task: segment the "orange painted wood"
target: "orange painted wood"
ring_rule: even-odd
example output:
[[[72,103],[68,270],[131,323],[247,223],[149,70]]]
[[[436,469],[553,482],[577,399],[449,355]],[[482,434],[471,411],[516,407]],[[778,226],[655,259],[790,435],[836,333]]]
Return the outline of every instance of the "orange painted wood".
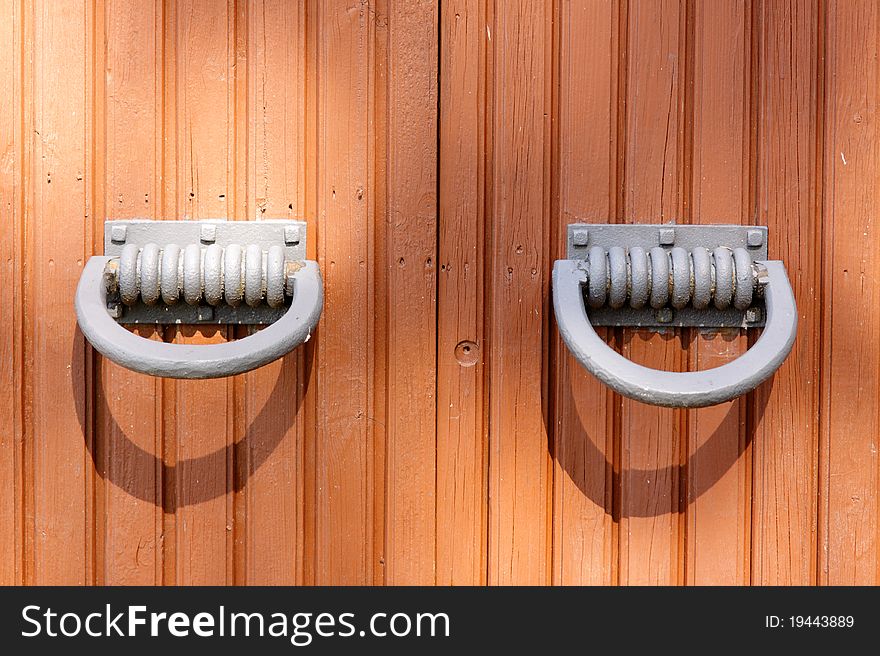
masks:
[[[305,409],[303,403],[309,357],[302,348],[280,360],[236,379],[235,394],[235,580],[237,584],[297,584],[302,582]],[[257,218],[304,218],[306,202],[306,8],[303,4],[272,1],[237,5],[235,44],[236,65],[247,71],[236,88],[236,162],[246,174],[237,180],[236,220],[253,220]],[[268,83],[283,79],[283,84]]]
[[[685,87],[682,82],[685,54],[684,7],[675,2],[638,3],[629,3],[626,16],[627,65],[621,97],[625,105],[623,158],[624,164],[622,219],[626,222],[653,223],[680,221],[683,214],[683,135]],[[628,584],[673,584],[681,582],[683,547],[679,496],[681,492],[680,467],[683,449],[682,412],[623,399],[620,414],[620,582]],[[623,334],[623,355],[643,365],[662,370],[683,370],[686,364],[681,330],[663,334],[626,330]]]
[[[548,2],[419,1],[179,2],[0,0],[0,103],[0,583],[531,584],[875,584],[878,580],[880,478],[876,450],[880,324],[877,261],[877,56],[880,11],[868,0],[793,1],[559,0]],[[768,224],[771,258],[785,260],[801,312],[798,341],[780,372],[753,394],[722,406],[686,412],[646,406],[612,394],[572,360],[554,327],[549,276],[553,261],[565,253],[566,225],[578,221]],[[228,380],[175,382],[128,373],[92,352],[74,326],[73,291],[86,258],[101,251],[105,218],[250,220],[293,216],[307,220],[309,256],[322,264],[327,302],[318,330],[304,347],[263,369]],[[742,352],[755,335],[607,331],[608,343],[641,363],[670,370],[716,366]],[[248,330],[183,328],[137,331],[151,339],[217,341],[245,335]]]
[[[313,2],[308,9],[315,12],[317,108],[317,249],[325,286],[324,310],[316,337],[316,425],[313,432],[314,450],[307,466],[313,468],[315,514],[313,544],[309,557],[313,562],[313,584],[367,584],[384,577],[381,548],[376,548],[377,536],[385,533],[381,521],[374,525],[374,495],[384,496],[381,485],[375,490],[376,480],[381,481],[384,467],[377,470],[374,459],[383,442],[374,436],[377,419],[373,414],[375,315],[379,310],[375,296],[377,259],[375,253],[377,191],[373,185],[375,76],[371,66],[374,54],[375,21],[370,7],[362,4],[352,9],[348,2]]]
[[[752,15],[750,2],[722,3],[695,3],[687,19],[687,38],[690,42],[686,76],[692,92],[690,164],[690,221],[695,224],[751,223],[755,214],[751,182],[754,173],[752,127],[756,110],[752,86]],[[752,427],[747,424],[747,411],[749,396],[687,413],[685,496],[686,500],[686,580],[688,584],[736,585],[749,582],[751,486],[751,447]],[[721,366],[742,354],[748,346],[743,330],[692,331],[689,368],[699,370]]]
[[[489,423],[489,584],[549,584],[551,531],[550,511],[552,468],[547,448],[546,401],[547,305],[550,263],[547,250],[549,186],[547,182],[550,161],[549,143],[551,20],[550,8],[539,3],[509,2],[496,4],[487,22],[487,39],[492,42],[493,55],[489,69],[491,142],[490,190],[488,223],[489,273],[488,311]]]
[[[559,88],[553,111],[559,117],[552,140],[557,151],[553,172],[556,179],[552,215],[555,236],[551,251],[553,259],[566,257],[567,224],[578,221],[604,224],[616,215],[617,162],[618,78],[619,14],[614,2],[585,3],[567,2],[559,6],[557,39]],[[553,342],[555,365],[553,372],[552,430],[554,447],[553,498],[553,583],[570,585],[611,584],[616,576],[613,510],[614,460],[614,396],[575,360],[557,335]]]
[[[236,123],[234,48],[235,16],[230,7],[204,0],[196,0],[169,7],[165,22],[166,73],[165,116],[165,214],[180,219],[200,219],[236,215],[231,193],[243,171],[236,167],[234,146]],[[165,397],[175,410],[174,416],[165,415],[165,455],[174,458],[174,473],[166,485],[166,507],[174,510],[173,571],[166,566],[166,576],[178,584],[220,584],[233,582],[233,518],[231,481],[233,477],[233,418],[229,408],[233,397],[233,382],[227,378],[204,381],[166,381]],[[183,328],[168,331],[178,341],[189,343],[208,343],[226,340],[228,328]]]
[[[477,585],[486,583],[487,505],[486,458],[487,436],[485,416],[485,321],[483,312],[485,289],[485,260],[486,108],[485,81],[481,74],[486,58],[485,3],[457,0],[441,4],[440,100],[439,151],[439,259],[437,313],[437,518],[436,523],[437,583],[443,585]]]
[[[437,62],[439,26],[436,4],[430,0],[396,1],[387,3],[387,44],[385,48],[387,108],[385,228],[379,232],[384,242],[386,310],[385,341],[386,408],[385,501],[385,583],[426,585],[435,583],[437,409],[436,405],[437,339]]]
[[[0,85],[8,91],[0,96],[0,286],[4,291],[0,308],[0,429],[0,544],[0,585],[22,584],[24,559],[22,540],[22,449],[23,445],[22,406],[22,328],[23,320],[22,290],[23,184],[24,179],[23,160],[25,152],[22,132],[23,92],[23,18],[20,5],[10,0],[0,3],[0,15],[4,16],[0,29]]]
[[[95,453],[99,477],[96,541],[101,563],[96,580],[105,584],[144,585],[162,583],[162,482],[161,381],[133,373],[103,358],[96,368]],[[96,63],[106,71],[106,84],[97,86],[105,112],[96,114],[102,121],[98,146],[106,154],[93,180],[95,187],[95,252],[102,253],[104,216],[115,219],[138,218],[161,219],[161,137],[162,115],[161,98],[162,52],[161,43],[162,13],[160,8],[138,3],[112,2],[105,6],[105,46],[96,50]],[[161,339],[160,330],[146,326],[136,329],[140,336]]]
[[[92,581],[93,554],[92,527],[93,468],[87,450],[92,437],[88,409],[91,404],[92,383],[86,347],[69,309],[79,271],[92,248],[92,229],[88,215],[90,207],[86,176],[90,169],[89,142],[91,52],[87,46],[94,26],[88,5],[72,1],[56,3],[37,2],[25,8],[32,23],[25,28],[33,43],[32,77],[33,85],[33,116],[25,120],[33,150],[26,192],[25,262],[23,286],[26,309],[23,377],[25,389],[24,412],[26,449],[25,536],[28,563],[26,581],[38,584],[82,584]]]
[[[755,395],[753,452],[752,583],[757,584],[783,584],[808,585],[817,582],[819,553],[817,535],[820,381],[820,359],[825,299],[822,294],[822,144],[819,137],[824,103],[822,96],[823,72],[818,53],[824,42],[819,29],[824,20],[816,3],[805,1],[789,4],[763,3],[753,37],[759,49],[759,159],[757,175],[758,223],[768,225],[770,256],[785,260],[799,308],[798,337],[791,354],[770,383],[763,385]]]
[[[824,167],[823,294],[826,304],[823,329],[827,336],[822,367],[822,433],[820,439],[819,582],[825,584],[877,584],[880,570],[878,555],[878,422],[877,409],[880,386],[880,287],[874,282],[880,274],[880,236],[876,226],[880,156],[876,120],[880,82],[877,53],[880,42],[880,10],[874,2],[834,2],[825,9],[825,44]]]

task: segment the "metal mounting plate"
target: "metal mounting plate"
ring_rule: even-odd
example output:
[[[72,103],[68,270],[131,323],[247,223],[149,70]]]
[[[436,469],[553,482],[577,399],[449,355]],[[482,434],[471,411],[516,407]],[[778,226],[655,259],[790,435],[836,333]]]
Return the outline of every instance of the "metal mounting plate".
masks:
[[[104,225],[104,255],[118,258],[127,244],[134,244],[141,248],[151,242],[163,247],[167,244],[177,244],[182,248],[191,243],[199,243],[204,249],[213,244],[224,247],[230,244],[256,244],[265,251],[275,244],[283,245],[287,261],[303,261],[306,257],[306,225],[304,221],[270,219],[255,221],[228,221],[224,219],[173,221],[135,219],[131,220],[107,220]],[[222,303],[216,307],[205,304],[189,305],[182,300],[172,306],[159,302],[150,306],[139,301],[131,306],[120,304],[109,307],[118,313],[117,322],[124,324],[212,324],[265,325],[273,323],[283,316],[290,302],[276,309],[264,304],[253,308],[243,303],[235,308]]]
[[[762,226],[651,224],[569,224],[567,234],[567,255],[569,260],[586,260],[591,247],[598,246],[607,250],[613,246],[620,246],[627,249],[638,246],[646,250],[659,246],[668,251],[677,246],[689,250],[701,245],[710,251],[719,246],[748,249],[754,262],[768,260],[767,239],[767,228]],[[721,311],[711,306],[701,311],[689,306],[679,310],[668,308],[657,310],[650,308],[634,309],[627,305],[619,309],[607,307],[586,309],[593,326],[634,327],[657,329],[674,327],[721,328],[744,328],[764,326],[765,314],[762,300],[757,296],[753,306],[742,312],[732,307]]]

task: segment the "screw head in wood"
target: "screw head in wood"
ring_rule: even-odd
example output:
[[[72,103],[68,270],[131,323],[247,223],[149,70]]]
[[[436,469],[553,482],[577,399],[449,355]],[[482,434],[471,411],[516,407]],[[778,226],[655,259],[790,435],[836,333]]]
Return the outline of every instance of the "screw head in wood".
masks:
[[[454,353],[457,360],[462,367],[470,367],[475,365],[479,360],[479,347],[475,342],[466,340],[458,343],[454,349]]]

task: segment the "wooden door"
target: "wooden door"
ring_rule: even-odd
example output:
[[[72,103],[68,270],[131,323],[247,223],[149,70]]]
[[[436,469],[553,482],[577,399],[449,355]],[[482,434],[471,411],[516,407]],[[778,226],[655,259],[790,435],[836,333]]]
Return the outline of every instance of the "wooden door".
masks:
[[[880,580],[878,401],[880,382],[880,157],[878,119],[880,9],[871,0],[406,0],[228,0],[0,0],[0,391],[0,582],[36,584],[877,584]],[[573,362],[554,329],[548,272],[564,251],[565,227],[574,222],[729,223],[769,225],[771,257],[785,260],[797,297],[801,321],[794,351],[772,381],[737,401],[699,411],[659,409],[615,396]],[[96,355],[76,329],[72,296],[84,261],[101,250],[104,219],[295,218],[307,220],[309,257],[319,260],[325,280],[326,306],[315,339],[282,360],[245,376],[208,381],[156,379],[126,371]],[[741,354],[754,335],[686,330],[661,334],[613,329],[606,338],[631,359],[660,368],[683,371],[716,366]],[[140,329],[150,339],[207,343],[241,336],[238,330]]]

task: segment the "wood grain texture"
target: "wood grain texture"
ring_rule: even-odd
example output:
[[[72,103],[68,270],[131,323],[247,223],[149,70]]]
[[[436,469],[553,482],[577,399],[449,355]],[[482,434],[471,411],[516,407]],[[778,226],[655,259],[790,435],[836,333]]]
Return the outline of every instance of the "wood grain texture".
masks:
[[[385,583],[426,585],[435,583],[437,410],[436,406],[437,336],[437,79],[438,19],[436,4],[430,0],[414,2],[389,2],[379,25],[387,24],[387,44],[385,52],[386,121],[386,196],[384,229],[380,233],[385,243],[385,290],[387,309],[385,330],[386,420],[385,489]]]
[[[96,540],[101,566],[97,572],[98,582],[109,585],[148,585],[162,582],[162,485],[161,448],[161,382],[127,370],[103,358],[96,367],[96,465],[100,474],[97,499],[100,514]],[[162,16],[161,7],[118,1],[105,5],[103,49],[99,47],[95,55],[101,59],[105,83],[96,85],[97,101],[107,108],[97,115],[101,120],[96,147],[105,154],[94,175],[95,203],[93,251],[103,252],[103,218],[163,218],[160,199],[162,118],[161,95],[162,55],[161,42]],[[143,337],[161,339],[160,330],[144,326],[136,331]]]
[[[483,71],[487,51],[485,3],[456,0],[441,4],[440,98],[439,135],[439,270],[437,310],[437,536],[437,583],[445,585],[477,585],[486,583],[487,505],[486,459],[487,436],[485,416],[485,270],[486,98]]]
[[[559,88],[553,111],[559,117],[552,137],[556,153],[552,167],[555,181],[552,214],[553,229],[552,258],[566,258],[567,224],[579,221],[603,224],[617,214],[617,163],[618,81],[619,9],[614,2],[565,2],[559,7],[557,44]],[[613,511],[614,457],[614,396],[572,357],[557,334],[553,340],[552,401],[551,411],[554,451],[553,494],[553,583],[567,585],[612,584],[616,575]]]
[[[92,437],[90,421],[80,421],[92,392],[85,347],[70,308],[78,273],[91,249],[92,239],[85,171],[89,170],[88,142],[91,57],[88,46],[94,27],[88,5],[70,0],[66,2],[37,2],[31,7],[33,24],[33,81],[33,125],[28,136],[33,142],[24,248],[27,254],[24,282],[26,313],[24,356],[25,411],[28,479],[25,508],[28,523],[25,540],[30,553],[29,583],[82,584],[92,581],[93,552],[92,525],[93,470],[87,448]]]
[[[0,97],[0,287],[4,290],[0,307],[0,585],[14,585],[23,583],[25,557],[23,546],[22,520],[23,480],[22,459],[23,437],[22,412],[23,325],[22,280],[23,262],[24,166],[25,148],[22,125],[24,107],[23,20],[20,3],[4,0],[0,6],[0,15],[4,16],[0,29],[0,85],[9,91]]]
[[[237,378],[235,385],[235,578],[236,584],[297,584],[303,581],[304,501],[304,383],[311,360],[309,351],[299,349],[283,359]],[[236,4],[235,64],[246,72],[236,90],[236,163],[245,174],[237,179],[235,211],[238,220],[306,217],[306,81],[307,25],[305,4],[274,1]]]
[[[549,164],[550,56],[553,48],[549,29],[552,17],[548,6],[539,3],[507,2],[494,5],[494,14],[488,17],[487,37],[494,45],[489,69],[491,120],[491,188],[489,226],[490,271],[488,345],[490,390],[489,401],[489,584],[535,584],[550,583],[550,485],[552,477],[544,415],[546,404],[547,305],[550,263],[544,236],[548,234]]]
[[[880,275],[880,235],[877,224],[880,159],[877,122],[880,31],[880,10],[874,2],[838,2],[826,6],[825,108],[824,135],[824,267],[823,296],[828,302],[823,325],[826,346],[822,366],[822,426],[820,462],[819,582],[826,584],[877,584],[880,568],[878,528],[878,398],[880,394],[880,287],[872,282]]]
[[[874,584],[880,581],[880,471],[877,460],[880,354],[877,211],[880,10],[870,0],[595,0],[511,1],[173,0],[0,0],[0,104],[0,584],[515,584]],[[577,365],[553,328],[549,270],[565,250],[566,226],[575,221],[767,224],[771,258],[785,260],[801,319],[794,351],[773,379],[750,396],[721,406],[688,412],[650,407],[615,396]],[[104,220],[128,218],[252,220],[296,216],[308,224],[308,255],[323,267],[325,310],[312,340],[277,363],[227,381],[163,381],[125,371],[92,352],[76,329],[71,300],[85,258],[102,250]],[[640,363],[669,371],[714,367],[740,354],[755,336],[616,330],[606,334],[609,344]],[[198,342],[243,337],[248,330],[183,328],[137,331],[147,338]]]
[[[652,3],[630,2],[626,13],[627,63],[623,100],[626,108],[624,127],[624,166],[622,219],[628,223],[664,223],[682,220],[683,210],[683,152],[685,28],[684,4],[667,1]],[[672,584],[681,583],[683,538],[679,495],[681,491],[680,466],[683,455],[682,412],[623,399],[620,413],[620,582],[628,584]],[[624,330],[623,355],[650,368],[674,371],[685,369],[685,345],[680,330],[663,334]]]
[[[364,4],[351,8],[347,1],[315,2],[308,7],[316,12],[317,124],[317,223],[318,259],[323,274],[325,290],[324,309],[316,338],[317,424],[314,431],[314,454],[309,464],[314,470],[315,523],[312,550],[314,584],[372,584],[375,572],[383,578],[375,531],[384,534],[381,524],[374,526],[374,494],[384,495],[374,491],[377,441],[374,431],[374,362],[377,260],[375,254],[376,225],[373,151],[375,82],[373,68],[375,24],[371,5]]]
[[[165,70],[173,73],[166,76],[165,113],[165,214],[182,220],[236,216],[231,192],[236,186],[236,176],[245,174],[235,168],[235,54],[232,46],[235,36],[235,7],[206,0],[193,0],[170,6],[165,19]],[[166,399],[175,410],[174,416],[165,416],[165,456],[173,458],[173,474],[166,487],[166,507],[174,511],[173,571],[167,566],[165,572],[177,584],[221,584],[233,582],[233,517],[232,506],[233,448],[233,418],[229,408],[234,386],[229,378],[203,381],[166,381]],[[225,341],[228,329],[184,327],[167,331],[180,343],[211,343]]]
[[[695,3],[686,25],[689,40],[688,77],[693,90],[691,123],[690,222],[695,224],[750,223],[754,216],[754,199],[751,193],[753,104],[751,47],[752,15],[750,2]],[[690,584],[736,585],[749,582],[751,483],[751,427],[746,425],[749,396],[687,413],[686,507],[686,582]],[[748,344],[743,330],[706,331],[692,330],[689,367],[693,370],[709,369],[730,362],[745,351]]]
[[[820,403],[820,356],[825,302],[822,289],[822,216],[820,197],[822,186],[821,138],[822,87],[820,9],[816,2],[804,1],[789,4],[763,3],[757,18],[755,39],[759,48],[760,73],[759,104],[758,223],[769,226],[769,249],[772,257],[785,260],[799,309],[798,337],[792,352],[770,384],[762,386],[755,395],[755,432],[752,443],[753,457],[752,583],[807,585],[817,582],[819,554],[817,540],[819,407]]]

